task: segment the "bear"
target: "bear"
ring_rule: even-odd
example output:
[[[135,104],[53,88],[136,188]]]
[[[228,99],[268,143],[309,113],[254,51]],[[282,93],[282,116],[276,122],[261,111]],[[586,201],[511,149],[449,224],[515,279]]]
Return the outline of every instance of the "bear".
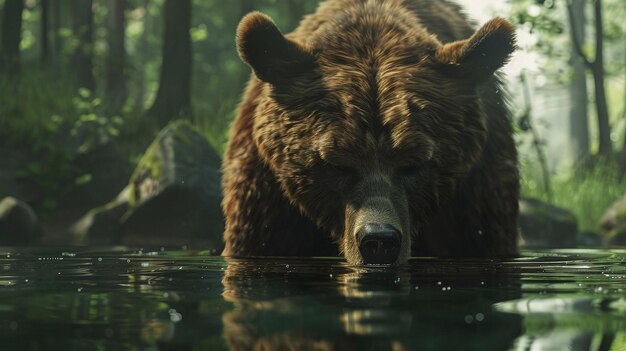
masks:
[[[395,265],[406,263],[410,256],[463,257],[510,257],[518,254],[517,231],[519,176],[511,116],[499,69],[507,63],[516,46],[515,29],[505,18],[494,18],[475,31],[458,5],[442,0],[328,0],[320,4],[315,13],[306,16],[292,33],[283,36],[270,17],[256,11],[245,16],[237,27],[236,44],[240,57],[253,71],[233,123],[223,161],[223,210],[226,223],[222,256],[343,256],[350,265],[376,264]]]

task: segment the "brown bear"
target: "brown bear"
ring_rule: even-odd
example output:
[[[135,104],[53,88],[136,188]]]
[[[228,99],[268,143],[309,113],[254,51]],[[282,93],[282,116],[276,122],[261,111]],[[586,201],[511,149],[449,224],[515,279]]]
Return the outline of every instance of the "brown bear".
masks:
[[[238,110],[223,163],[223,209],[226,221],[224,256],[344,256],[350,264],[400,264],[413,255],[451,257],[511,256],[516,254],[519,177],[511,120],[497,70],[507,62],[515,46],[514,28],[505,19],[495,18],[474,32],[458,6],[444,0],[329,0],[321,4],[315,14],[306,16],[295,31],[284,37],[269,17],[255,11],[243,18],[237,30],[237,48],[242,59],[254,72]]]

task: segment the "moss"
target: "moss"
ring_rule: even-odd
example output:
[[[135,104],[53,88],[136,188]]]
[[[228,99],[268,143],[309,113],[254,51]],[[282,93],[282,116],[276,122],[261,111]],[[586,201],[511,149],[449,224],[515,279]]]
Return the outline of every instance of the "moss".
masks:
[[[626,200],[624,200],[621,207],[618,209],[617,214],[617,219],[620,221],[626,221]]]
[[[129,204],[133,208],[138,201],[137,197],[136,185],[147,179],[160,180],[163,176],[164,166],[161,162],[162,158],[160,154],[162,147],[167,135],[172,135],[175,142],[181,142],[188,146],[193,146],[193,140],[192,136],[197,133],[195,128],[186,120],[177,120],[168,124],[159,134],[147,149],[141,158],[136,168],[131,176],[129,185],[130,189]]]

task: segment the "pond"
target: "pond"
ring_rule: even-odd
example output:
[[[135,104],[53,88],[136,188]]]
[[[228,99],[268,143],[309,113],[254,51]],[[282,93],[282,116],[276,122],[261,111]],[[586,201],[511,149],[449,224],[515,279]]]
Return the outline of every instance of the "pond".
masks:
[[[131,250],[121,247],[102,248],[0,249],[0,350],[410,350],[626,350],[626,250],[567,250],[525,251],[520,258],[509,260],[486,260],[415,258],[402,268],[352,267],[335,258],[291,259],[232,259],[213,256],[208,252],[185,250]]]

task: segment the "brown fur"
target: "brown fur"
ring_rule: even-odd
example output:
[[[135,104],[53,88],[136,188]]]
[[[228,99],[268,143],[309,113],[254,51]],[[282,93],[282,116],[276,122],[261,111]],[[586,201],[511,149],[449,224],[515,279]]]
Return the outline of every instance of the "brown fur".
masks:
[[[239,55],[255,72],[244,95],[224,159],[223,208],[226,218],[224,256],[272,255],[301,256],[342,254],[353,264],[363,263],[354,238],[359,226],[368,222],[390,223],[401,231],[403,248],[398,263],[412,255],[461,256],[512,255],[516,253],[516,222],[519,187],[516,155],[509,115],[499,79],[493,73],[506,62],[514,46],[513,28],[505,19],[494,19],[474,33],[456,6],[446,1],[408,0],[329,0],[320,5],[317,12],[304,18],[300,26],[284,40],[269,18],[256,12],[244,17],[237,32]]]

